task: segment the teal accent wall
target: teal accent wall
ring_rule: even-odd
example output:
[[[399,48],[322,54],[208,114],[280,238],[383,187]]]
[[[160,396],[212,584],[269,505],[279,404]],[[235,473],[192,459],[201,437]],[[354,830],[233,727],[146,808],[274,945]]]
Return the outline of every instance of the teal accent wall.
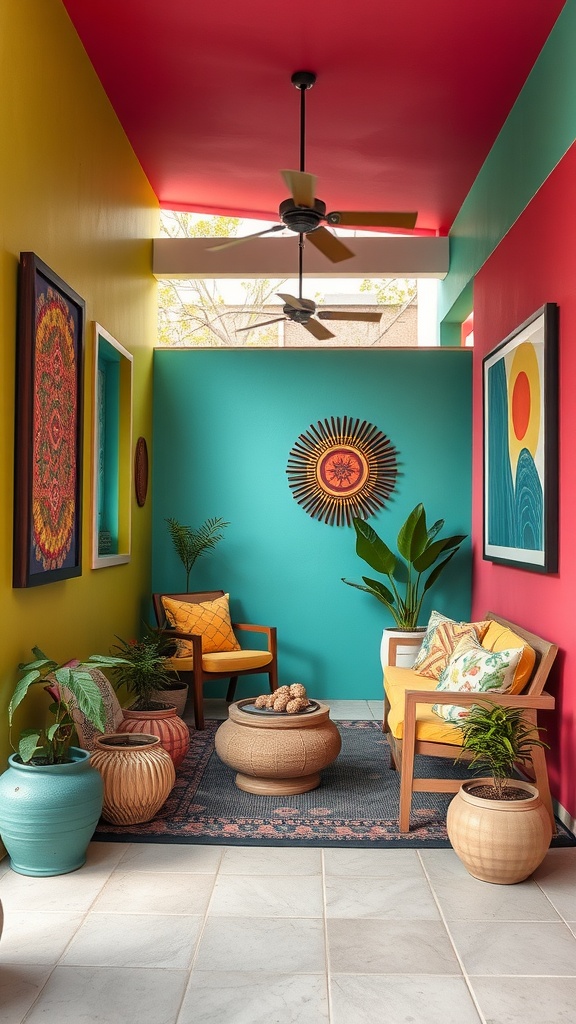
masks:
[[[453,321],[465,319],[467,313],[458,306],[458,300],[471,280],[517,219],[576,138],[576,76],[575,72],[576,0],[568,0],[548,38],[523,88],[456,218],[450,233],[450,271],[439,287],[439,315],[441,320]]]
[[[471,351],[425,351],[203,350],[156,350],[154,372],[154,427],[152,469],[153,517],[153,590],[178,592],[184,590],[185,573],[172,547],[165,521],[167,516],[196,527],[208,517],[221,516],[230,523],[220,544],[197,563],[191,578],[191,590],[222,588],[230,592],[233,619],[278,626],[280,682],[302,681],[317,698],[376,699],[383,697],[379,647],[383,627],[394,624],[387,610],[370,596],[343,585],[341,576],[359,580],[371,570],[356,556],[354,528],[329,526],[309,516],[291,495],[286,470],[289,452],[299,435],[323,418],[349,416],[372,422],[388,436],[397,449],[400,473],[390,504],[369,522],[393,546],[400,526],[413,506],[423,500],[431,522],[445,517],[447,532],[469,534],[471,509]],[[469,617],[471,593],[470,546],[458,553],[426,603],[422,623],[434,606],[457,618]],[[245,681],[240,696],[260,692],[260,681]],[[213,695],[223,695],[226,685],[215,683]]]

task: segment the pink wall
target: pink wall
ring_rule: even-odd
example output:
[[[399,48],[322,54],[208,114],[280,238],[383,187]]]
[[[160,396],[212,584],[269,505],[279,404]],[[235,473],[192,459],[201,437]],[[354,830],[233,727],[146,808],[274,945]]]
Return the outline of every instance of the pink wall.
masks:
[[[547,739],[551,746],[548,758],[553,793],[572,817],[576,815],[576,525],[573,518],[576,507],[576,240],[576,142],[558,165],[505,238],[476,276],[474,290],[473,491],[473,616],[480,619],[485,610],[493,610],[558,644],[560,651],[549,688],[557,698],[556,711],[546,717]],[[560,383],[559,406],[560,464],[559,572],[549,576],[495,564],[482,560],[482,357],[547,301],[559,305],[560,335]]]

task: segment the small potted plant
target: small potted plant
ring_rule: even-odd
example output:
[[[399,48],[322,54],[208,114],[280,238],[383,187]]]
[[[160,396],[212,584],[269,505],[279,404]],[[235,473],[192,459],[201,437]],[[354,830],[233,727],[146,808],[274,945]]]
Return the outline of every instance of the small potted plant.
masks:
[[[500,884],[508,884],[522,881],[532,873],[544,858],[552,836],[552,825],[537,788],[530,783],[514,778],[515,765],[525,766],[531,763],[532,747],[545,745],[539,737],[537,728],[527,718],[524,708],[503,706],[496,701],[484,700],[463,715],[459,727],[463,733],[462,749],[457,760],[467,752],[472,755],[469,764],[471,770],[488,772],[490,776],[466,781],[451,802],[447,813],[447,831],[454,850],[472,875],[483,880]]]
[[[174,651],[174,640],[161,630],[145,625],[140,639],[127,641],[117,637],[118,642],[113,648],[118,656],[109,658],[116,686],[125,688],[129,694],[135,694],[135,699],[129,707],[124,710],[124,718],[119,727],[120,731],[158,735],[162,745],[169,753],[176,768],[182,762],[189,746],[190,737],[188,728],[179,716],[175,704],[167,700],[158,700],[165,690],[173,686],[173,675],[166,666],[166,660]]]
[[[73,710],[76,706],[96,728],[103,732],[105,720],[104,706],[101,693],[85,666],[60,665],[47,657],[39,648],[33,647],[34,661],[19,665],[21,675],[9,704],[9,723],[12,730],[14,714],[32,687],[43,687],[52,699],[47,711],[53,716],[50,724],[23,730],[16,752],[9,757],[9,768],[0,778],[0,834],[11,859],[11,865],[15,871],[28,875],[54,875],[72,871],[84,864],[87,847],[101,814],[103,793],[101,776],[90,766],[90,753],[73,745],[74,727]],[[98,656],[93,656],[94,667],[104,667]]]
[[[418,624],[424,596],[437,580],[465,539],[467,535],[456,535],[445,538],[437,537],[446,522],[441,518],[428,528],[424,506],[421,502],[411,512],[399,531],[397,539],[398,555],[394,553],[365,520],[355,517],[353,521],[356,537],[356,552],[369,566],[388,578],[389,586],[371,578],[363,577],[363,585],[343,578],[342,582],[372,595],[388,609],[397,625],[384,628],[381,647],[381,658],[383,666],[390,664],[389,646],[391,641],[407,640],[413,642],[410,651],[400,663],[396,657],[395,662],[409,668],[417,656],[419,646],[413,641],[422,637],[425,627]]]
[[[216,546],[223,536],[222,531],[230,524],[219,518],[210,518],[196,528],[181,524],[174,518],[167,518],[168,529],[176,552],[184,567],[186,575],[186,592],[189,592],[189,581],[191,571],[197,559]]]

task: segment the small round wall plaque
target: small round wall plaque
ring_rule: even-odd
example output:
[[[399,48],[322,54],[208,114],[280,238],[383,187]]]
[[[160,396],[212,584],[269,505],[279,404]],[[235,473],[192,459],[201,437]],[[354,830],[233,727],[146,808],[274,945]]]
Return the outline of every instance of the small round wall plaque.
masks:
[[[139,437],[136,444],[135,454],[134,469],[135,488],[137,503],[140,507],[144,506],[147,494],[149,470],[147,444],[144,437]]]
[[[309,427],[298,439],[289,454],[287,473],[293,496],[309,515],[332,525],[350,525],[354,517],[367,518],[384,505],[394,488],[397,474],[396,450],[387,436],[372,424],[348,417],[332,417]]]

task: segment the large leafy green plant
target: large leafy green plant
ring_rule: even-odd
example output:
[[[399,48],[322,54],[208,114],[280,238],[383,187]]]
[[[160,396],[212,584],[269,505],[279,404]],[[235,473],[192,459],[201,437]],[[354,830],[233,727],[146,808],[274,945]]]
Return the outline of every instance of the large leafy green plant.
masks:
[[[50,725],[27,729],[21,733],[18,749],[18,753],[23,763],[46,764],[61,764],[69,760],[69,749],[74,731],[73,709],[76,705],[86,718],[97,730],[104,731],[105,723],[105,710],[101,693],[85,665],[72,666],[62,665],[48,658],[38,647],[33,647],[34,661],[18,665],[19,672],[23,673],[17,684],[9,704],[9,723],[12,728],[14,713],[34,685],[42,685],[53,701],[48,708],[54,719]],[[104,668],[110,659],[101,659],[97,656],[92,656],[91,661],[94,667]]]
[[[368,577],[362,577],[364,585],[342,578],[346,584],[371,594],[388,608],[398,628],[410,630],[417,627],[423,599],[426,592],[432,587],[467,536],[457,535],[445,538],[437,538],[444,525],[445,519],[437,520],[431,527],[427,526],[424,506],[421,502],[411,512],[398,533],[397,544],[399,555],[395,554],[366,521],[360,518],[353,518],[353,524],[356,534],[356,552],[369,566],[388,578],[389,586]]]
[[[177,554],[183,564],[186,574],[186,593],[189,588],[190,573],[197,559],[214,547],[223,538],[222,530],[230,524],[219,518],[209,518],[197,528],[184,525],[173,518],[167,518],[166,521],[173,544]]]
[[[513,775],[515,764],[528,765],[531,761],[531,747],[536,746],[548,746],[539,739],[537,728],[525,719],[525,709],[513,707],[504,707],[493,701],[485,701],[481,704],[473,705],[459,723],[459,727],[463,733],[462,752],[468,751],[473,755],[468,767],[478,771],[487,772],[494,779],[495,799],[503,799],[505,789]]]

